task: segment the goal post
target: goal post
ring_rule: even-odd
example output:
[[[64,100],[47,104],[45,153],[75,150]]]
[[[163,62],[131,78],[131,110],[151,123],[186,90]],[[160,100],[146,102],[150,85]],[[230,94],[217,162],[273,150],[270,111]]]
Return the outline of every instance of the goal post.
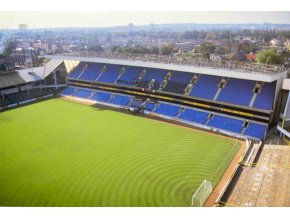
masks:
[[[199,207],[203,206],[203,205],[208,198],[212,191],[212,186],[211,182],[205,179],[199,187],[192,197],[191,207]]]

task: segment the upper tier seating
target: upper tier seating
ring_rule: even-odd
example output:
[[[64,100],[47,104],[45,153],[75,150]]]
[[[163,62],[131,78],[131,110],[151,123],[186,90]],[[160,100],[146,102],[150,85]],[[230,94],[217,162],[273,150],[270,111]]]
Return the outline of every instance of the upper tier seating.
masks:
[[[192,73],[182,72],[173,72],[172,76],[171,77],[163,91],[173,92],[175,93],[184,94],[184,91],[187,86],[190,82],[191,78],[192,80],[193,75]]]
[[[239,133],[240,133],[243,128],[243,121],[227,117],[225,117],[218,115],[214,115],[212,119],[208,122],[208,126],[209,126],[222,129],[225,130],[234,132]]]
[[[263,84],[261,92],[258,94],[254,102],[253,107],[268,110],[272,110],[273,106],[274,99],[275,95],[276,82],[271,82],[273,83],[265,83]]]
[[[200,75],[196,83],[193,87],[190,93],[190,96],[192,96],[209,99],[213,99],[218,89],[219,82],[221,81],[221,77],[206,75]]]
[[[158,89],[161,83],[168,72],[169,71],[164,70],[149,68],[146,73],[142,80],[140,82],[138,86],[140,87],[147,88],[149,84],[152,79],[155,79],[155,83],[154,84],[153,89],[156,90]]]
[[[111,97],[111,99],[108,103],[119,105],[124,106],[128,105],[130,101],[131,97],[123,95],[116,94],[115,97],[114,95],[112,99]]]
[[[135,67],[127,67],[123,75],[118,79],[116,83],[118,84],[132,86],[136,85],[136,81],[138,78],[141,72],[141,68]]]
[[[218,96],[217,100],[220,101],[236,104],[247,106],[248,106],[250,102],[253,95],[252,91],[254,87],[255,83],[254,81],[245,80],[237,79],[231,79],[233,78],[229,79],[225,87],[221,89],[221,91]]]
[[[178,114],[180,107],[174,105],[163,103],[159,103],[158,107],[153,111],[156,113],[158,113],[169,116],[174,117]]]
[[[117,79],[119,75],[121,68],[121,66],[119,65],[115,65],[109,64],[111,65],[107,65],[107,69],[102,73],[98,79],[99,82],[111,83],[115,83],[115,82]]]
[[[192,122],[194,122],[204,124],[208,118],[207,118],[209,113],[204,112],[196,110],[186,108],[178,117],[178,118]]]
[[[263,138],[266,130],[267,130],[267,126],[253,123],[250,123],[248,127],[246,129],[244,133],[244,135],[253,136],[251,137],[259,138]]]
[[[106,102],[110,99],[111,95],[111,94],[105,92],[101,92],[100,91],[96,92],[89,98],[96,101],[105,102]]]
[[[86,63],[82,62],[78,64],[74,70],[70,73],[69,77],[72,78],[78,78],[82,71],[83,71],[83,66],[84,68],[85,64]]]
[[[80,79],[84,80],[88,80],[95,81],[97,79],[101,72],[102,67],[104,66],[103,64],[95,63],[90,63],[92,64],[88,64],[87,69],[83,72],[79,78]]]

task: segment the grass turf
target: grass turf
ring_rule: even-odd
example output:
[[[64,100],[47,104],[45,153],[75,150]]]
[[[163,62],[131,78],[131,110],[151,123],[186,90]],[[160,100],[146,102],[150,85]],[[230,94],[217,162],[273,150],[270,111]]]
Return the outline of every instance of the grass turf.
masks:
[[[55,99],[0,113],[0,206],[191,206],[191,197],[203,180],[208,179],[215,185],[227,167],[240,145],[231,140],[206,133],[200,132],[153,120],[65,101],[60,99]]]

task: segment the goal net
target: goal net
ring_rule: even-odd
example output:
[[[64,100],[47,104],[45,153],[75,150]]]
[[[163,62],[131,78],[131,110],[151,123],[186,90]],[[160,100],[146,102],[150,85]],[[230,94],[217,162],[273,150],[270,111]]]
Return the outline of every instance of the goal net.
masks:
[[[212,191],[212,185],[210,181],[206,180],[204,180],[192,197],[192,201],[191,206],[194,207],[199,207],[203,206],[203,205],[211,193]]]

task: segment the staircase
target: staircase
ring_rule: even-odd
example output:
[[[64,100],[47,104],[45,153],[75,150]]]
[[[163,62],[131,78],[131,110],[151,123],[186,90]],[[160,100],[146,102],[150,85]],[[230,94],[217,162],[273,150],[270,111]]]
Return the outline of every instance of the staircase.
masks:
[[[158,90],[161,91],[166,87],[168,82],[172,76],[172,72],[170,71],[169,71],[164,78],[159,87]]]
[[[107,66],[106,65],[102,67],[101,72],[98,77],[97,77],[95,81],[99,81],[98,80],[103,73],[107,70]]]
[[[253,89],[253,95],[250,101],[249,106],[249,107],[253,107],[253,105],[258,94],[258,92],[259,94],[262,88],[263,84],[264,83],[258,82],[257,81]]]
[[[198,75],[194,75],[191,80],[190,82],[187,86],[184,91],[185,95],[187,95],[187,97],[190,93],[192,89],[196,83],[198,79]]]
[[[119,81],[120,77],[125,73],[126,69],[124,66],[120,71],[118,76],[115,82],[114,83],[114,84],[118,83],[116,82]]]
[[[139,76],[136,81],[136,85],[138,86],[141,80],[142,81],[144,77],[145,76],[147,71],[145,69],[143,70],[142,70]]]

